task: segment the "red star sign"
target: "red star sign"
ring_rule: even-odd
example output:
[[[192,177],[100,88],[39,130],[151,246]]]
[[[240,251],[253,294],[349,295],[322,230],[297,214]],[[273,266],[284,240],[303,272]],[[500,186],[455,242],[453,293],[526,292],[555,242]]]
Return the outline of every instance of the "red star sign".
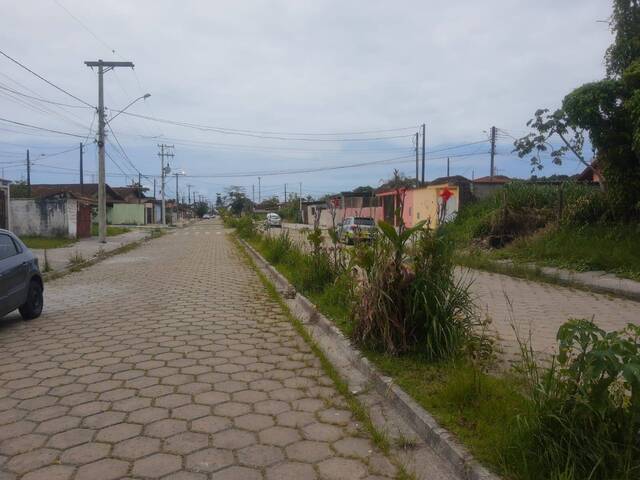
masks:
[[[444,203],[446,203],[454,194],[448,187],[444,187],[444,189],[440,192],[439,196],[442,198]]]

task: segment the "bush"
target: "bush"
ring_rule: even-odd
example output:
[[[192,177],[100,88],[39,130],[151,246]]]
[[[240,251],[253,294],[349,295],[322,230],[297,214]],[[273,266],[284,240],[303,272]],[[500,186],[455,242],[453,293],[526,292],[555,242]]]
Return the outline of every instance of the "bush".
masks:
[[[480,339],[476,328],[482,325],[475,313],[466,282],[455,278],[450,246],[442,237],[431,231],[422,229],[422,224],[398,234],[387,223],[379,222],[383,234],[371,247],[372,253],[360,252],[355,258],[367,261],[360,264],[363,278],[358,290],[357,302],[353,314],[354,325],[353,336],[354,340],[367,348],[394,355],[415,351],[430,360],[448,359],[467,352],[470,347],[491,350],[489,342]],[[413,248],[409,249],[406,244],[415,241]]]
[[[262,241],[264,248],[265,257],[270,263],[275,264],[291,262],[291,258],[288,258],[294,253],[294,249],[298,254],[297,249],[290,237],[288,231],[284,231],[279,235],[274,236],[270,235],[266,235],[262,237]]]
[[[559,353],[547,370],[541,370],[531,361],[531,355],[525,351],[530,396],[533,414],[521,421],[522,438],[528,443],[528,461],[533,469],[539,472],[540,478],[601,479],[636,479],[640,477],[640,343],[640,327],[632,325],[621,331],[606,333],[589,320],[570,320],[558,330]]]
[[[245,215],[234,220],[233,225],[236,229],[239,236],[244,239],[247,240],[251,239],[255,237],[257,232],[255,224],[251,216]]]

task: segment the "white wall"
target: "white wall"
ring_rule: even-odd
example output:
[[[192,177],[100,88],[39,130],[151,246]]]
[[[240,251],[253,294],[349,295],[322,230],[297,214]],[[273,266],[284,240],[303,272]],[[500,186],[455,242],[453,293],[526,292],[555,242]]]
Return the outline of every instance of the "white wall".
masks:
[[[29,235],[51,237],[61,237],[76,238],[77,226],[77,201],[70,199],[11,199],[10,204],[12,231],[18,235]]]

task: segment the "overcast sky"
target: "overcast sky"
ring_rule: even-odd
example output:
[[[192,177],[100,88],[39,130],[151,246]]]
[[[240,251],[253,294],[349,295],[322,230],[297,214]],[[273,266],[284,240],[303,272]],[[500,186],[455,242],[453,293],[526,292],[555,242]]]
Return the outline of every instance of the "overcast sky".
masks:
[[[142,182],[152,187],[153,175],[160,175],[157,143],[175,144],[171,166],[188,174],[179,183],[211,197],[229,185],[243,185],[250,197],[260,171],[263,197],[299,189],[314,196],[367,184],[375,186],[395,168],[414,176],[412,135],[424,121],[427,126],[427,179],[446,174],[446,155],[451,155],[451,174],[480,177],[489,174],[489,143],[477,143],[463,148],[442,149],[485,140],[492,124],[502,130],[496,163],[499,174],[529,176],[529,164],[510,154],[512,139],[525,133],[525,123],[538,107],[556,108],[571,88],[604,76],[603,54],[612,39],[607,24],[597,21],[607,19],[611,6],[607,0],[509,0],[336,1],[312,0],[266,1],[181,1],[1,0],[0,50],[92,106],[97,104],[97,74],[83,64],[84,60],[133,60],[136,70],[121,69],[105,74],[106,107],[117,111],[147,91],[151,97],[132,106],[127,112],[174,121],[246,131],[225,133],[199,130],[119,114],[111,125],[132,166],[118,150],[113,134],[107,146],[108,183],[115,186],[129,183],[139,170],[148,177]],[[0,161],[6,179],[25,179],[24,150],[29,147],[34,161],[32,183],[77,182],[79,149],[49,157],[40,156],[72,149],[87,135],[85,182],[90,182],[97,168],[93,109],[51,87],[6,58],[0,56],[0,114],[2,118],[81,136],[44,132],[0,121]],[[269,173],[375,162],[397,158],[383,165],[282,175]],[[579,164],[571,159],[561,167],[548,166],[543,174],[579,172]],[[74,106],[64,107],[19,96],[5,89]],[[168,196],[174,194],[175,177],[167,187]],[[300,134],[344,133],[337,136]],[[220,178],[228,174],[249,174],[244,176]],[[283,132],[252,136],[254,132]],[[352,133],[394,129],[379,133]]]

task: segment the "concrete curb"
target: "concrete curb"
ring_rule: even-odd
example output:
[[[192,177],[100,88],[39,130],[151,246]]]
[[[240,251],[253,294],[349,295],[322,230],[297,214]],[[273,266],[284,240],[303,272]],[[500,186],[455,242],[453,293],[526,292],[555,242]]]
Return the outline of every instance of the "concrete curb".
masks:
[[[602,271],[597,271],[579,272],[560,268],[539,266],[534,264],[522,264],[518,266],[531,271],[536,271],[542,276],[569,286],[587,289],[587,290],[598,293],[610,294],[636,301],[640,301],[640,282],[620,277],[613,274]],[[509,275],[508,269],[515,264],[511,261],[507,260],[492,262],[499,268],[506,268],[505,275]]]
[[[303,324],[314,324],[321,328],[335,343],[335,347],[341,351],[353,366],[371,381],[377,392],[382,395],[411,426],[419,436],[450,464],[455,473],[463,480],[500,480],[500,478],[489,471],[474,459],[470,453],[461,445],[450,432],[440,426],[436,420],[403,390],[393,383],[392,379],[381,374],[374,365],[357,350],[335,325],[328,319],[303,295],[297,292],[294,301],[309,317],[300,319]],[[254,260],[268,275],[279,291],[293,291],[293,287],[285,277],[281,274],[248,243],[241,239],[239,240]]]

